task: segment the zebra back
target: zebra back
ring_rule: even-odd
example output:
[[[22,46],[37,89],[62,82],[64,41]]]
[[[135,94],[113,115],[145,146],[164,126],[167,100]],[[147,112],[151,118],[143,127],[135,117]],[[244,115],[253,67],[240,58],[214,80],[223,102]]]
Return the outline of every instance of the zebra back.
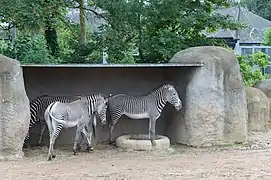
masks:
[[[150,106],[155,107],[156,110],[160,113],[161,113],[165,105],[168,101],[171,101],[169,97],[171,94],[170,92],[174,89],[175,89],[173,85],[169,84],[163,84],[157,88],[143,95],[137,96],[131,96],[124,94],[118,94],[111,97],[109,97],[109,109],[110,115],[117,116],[116,118],[120,116],[124,111],[134,114],[146,113],[149,109]],[[179,99],[179,98],[177,96],[173,99]]]
[[[31,128],[35,123],[39,122],[41,118],[40,116],[44,117],[43,116],[44,112],[48,106],[49,105],[54,102],[58,101],[63,102],[71,102],[76,100],[80,98],[81,97],[75,96],[57,96],[41,95],[30,101],[30,114],[31,116],[29,128]]]

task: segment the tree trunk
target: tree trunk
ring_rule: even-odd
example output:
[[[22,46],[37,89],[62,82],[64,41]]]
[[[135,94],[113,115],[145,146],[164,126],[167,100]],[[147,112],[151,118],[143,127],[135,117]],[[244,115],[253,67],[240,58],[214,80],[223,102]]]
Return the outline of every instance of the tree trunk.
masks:
[[[45,36],[47,47],[49,50],[52,56],[53,55],[54,57],[58,57],[59,55],[59,47],[57,39],[57,32],[55,28],[53,26],[52,28],[51,19],[47,18],[49,19],[44,23],[46,23],[45,32]]]
[[[84,11],[84,0],[79,0],[80,16],[80,32],[81,30],[80,38],[80,42],[81,44],[85,44],[86,42],[86,25]]]
[[[137,14],[138,32],[139,36],[138,40],[139,38],[138,43],[138,49],[140,61],[142,61],[144,59],[141,44],[142,46],[142,31],[141,22],[141,18],[142,12],[140,12]],[[138,2],[142,10],[143,6],[142,1],[140,0]]]
[[[51,55],[55,57],[59,57],[59,49],[57,33],[56,29],[53,25],[53,24],[55,17],[53,13],[51,12],[50,14],[49,12],[46,18],[45,25],[45,36],[47,47]],[[45,0],[45,3],[48,4],[49,4],[49,0]]]

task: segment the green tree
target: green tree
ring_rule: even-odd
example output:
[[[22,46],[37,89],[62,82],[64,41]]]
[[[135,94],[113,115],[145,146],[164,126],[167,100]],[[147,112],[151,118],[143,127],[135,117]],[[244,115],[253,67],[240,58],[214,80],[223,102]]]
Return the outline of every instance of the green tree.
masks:
[[[46,47],[46,44],[45,37],[41,34],[34,37],[24,35],[22,36],[19,34],[18,38],[13,41],[15,42],[11,44],[11,41],[0,41],[0,53],[10,57],[14,58],[14,53],[16,48],[16,52],[17,58],[22,64],[28,63],[33,64],[31,63],[38,64],[58,63],[58,58],[57,60],[53,58],[52,57]]]
[[[66,8],[63,0],[59,1],[60,0],[46,0],[42,1],[38,0],[2,0],[0,10],[0,22],[7,22],[11,24],[11,27],[16,27],[17,29],[26,33],[28,32],[32,34],[36,34],[44,30],[45,37],[48,49],[53,56],[57,57],[59,53],[59,49],[57,41],[56,27],[55,25],[57,20],[65,18]]]
[[[241,3],[241,5],[248,9],[250,11],[262,17],[271,21],[271,1],[269,0],[242,0]]]
[[[270,57],[266,54],[262,52],[256,52],[251,55],[245,56],[241,56],[237,55],[237,59],[238,59],[240,65],[240,69],[242,76],[244,82],[246,86],[251,86],[260,81],[266,78],[267,78],[262,72],[263,68],[265,68],[269,63],[269,59]]]
[[[265,30],[264,35],[264,40],[263,44],[269,46],[271,46],[271,28],[267,28],[269,29]]]
[[[136,46],[139,51],[139,60],[136,61],[146,63],[144,62],[152,63],[167,62],[178,51],[192,46],[209,45],[218,45],[218,42],[203,35],[202,30],[214,31],[221,27],[222,28],[237,29],[241,27],[241,25],[230,20],[229,16],[224,16],[213,13],[215,7],[228,7],[229,5],[226,1],[218,0],[205,0],[203,4],[200,0],[193,1],[189,0],[178,1],[180,0],[169,0],[165,1],[159,0],[148,1],[140,0],[132,0],[128,1],[124,0],[107,0],[99,1],[97,0],[97,5],[107,12],[104,14],[107,24],[102,27],[102,32],[96,36],[102,48],[107,47],[110,62],[120,62],[126,53],[130,53]]]

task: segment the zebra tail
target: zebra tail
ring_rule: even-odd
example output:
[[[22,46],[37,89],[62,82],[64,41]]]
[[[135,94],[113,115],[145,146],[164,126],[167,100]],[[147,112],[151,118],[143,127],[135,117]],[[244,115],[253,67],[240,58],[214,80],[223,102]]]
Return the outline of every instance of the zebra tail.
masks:
[[[54,104],[55,103],[51,103],[46,109],[44,115],[45,121],[47,125],[49,131],[53,130],[52,129],[52,119],[50,115],[50,110],[51,112],[52,107]]]
[[[93,121],[92,123],[93,135],[95,139],[96,137],[96,125]]]
[[[97,122],[96,118],[97,118],[95,114],[94,114],[92,118],[93,118],[92,121],[92,129],[94,138],[96,138],[96,122],[97,124],[96,120]]]
[[[58,119],[53,116],[51,111],[53,107],[56,103],[57,103],[59,102],[54,102],[54,104],[53,102],[49,108],[47,109],[49,109],[48,112],[51,120],[52,122],[52,118],[55,122],[56,120],[58,123],[65,124],[65,121],[60,119]]]

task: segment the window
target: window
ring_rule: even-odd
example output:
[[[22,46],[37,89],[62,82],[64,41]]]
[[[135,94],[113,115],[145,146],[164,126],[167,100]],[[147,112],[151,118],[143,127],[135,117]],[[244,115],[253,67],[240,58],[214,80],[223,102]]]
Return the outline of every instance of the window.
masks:
[[[240,46],[241,50],[241,55],[249,55],[255,52],[256,52],[260,51],[265,53],[269,55],[271,58],[271,46]]]
[[[269,65],[265,68],[264,69],[264,74],[266,74],[271,75],[271,65]]]
[[[270,74],[271,76],[271,46],[257,46],[253,45],[255,46],[240,46],[241,50],[241,55],[249,55],[255,52],[256,52],[260,51],[265,53],[269,55],[270,56],[269,60],[270,64],[265,68],[263,69],[263,73],[266,74]]]
[[[241,55],[247,55],[252,54],[253,49],[251,48],[241,48]]]
[[[271,48],[266,48],[266,49],[265,53],[269,55],[271,58]]]

